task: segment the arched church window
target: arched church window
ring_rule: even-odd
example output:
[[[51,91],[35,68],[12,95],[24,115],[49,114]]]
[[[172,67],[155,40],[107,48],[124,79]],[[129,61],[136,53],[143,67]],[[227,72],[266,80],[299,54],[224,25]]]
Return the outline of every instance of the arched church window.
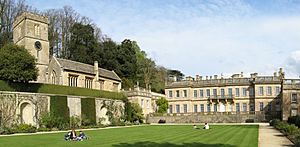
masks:
[[[35,24],[34,27],[34,35],[38,37],[39,35],[40,37],[40,28],[38,24]]]
[[[52,84],[56,84],[56,73],[53,69],[52,74]]]

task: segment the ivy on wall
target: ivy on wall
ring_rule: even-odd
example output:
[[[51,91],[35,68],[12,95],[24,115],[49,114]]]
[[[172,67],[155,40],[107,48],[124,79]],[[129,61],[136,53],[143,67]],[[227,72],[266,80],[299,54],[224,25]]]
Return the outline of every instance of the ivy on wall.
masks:
[[[50,99],[50,113],[52,116],[53,117],[59,119],[61,122],[62,120],[61,124],[66,125],[70,124],[69,123],[69,118],[70,120],[69,114],[70,116],[69,109],[67,103],[67,97],[65,96],[51,96]]]
[[[82,99],[81,100],[81,111],[82,125],[86,126],[91,125],[96,125],[96,113],[95,98],[84,98]]]

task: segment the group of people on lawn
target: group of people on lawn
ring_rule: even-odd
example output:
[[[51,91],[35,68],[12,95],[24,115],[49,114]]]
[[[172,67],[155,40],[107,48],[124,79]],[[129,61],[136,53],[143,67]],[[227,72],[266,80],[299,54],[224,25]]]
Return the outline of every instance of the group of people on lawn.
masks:
[[[64,138],[67,142],[67,140],[78,141],[82,141],[88,139],[88,137],[81,131],[80,131],[78,136],[77,137],[75,129],[73,129],[67,133]]]
[[[205,123],[204,127],[202,128],[205,129],[209,129],[209,127],[208,123]],[[196,129],[198,129],[196,125],[194,124],[193,128]]]

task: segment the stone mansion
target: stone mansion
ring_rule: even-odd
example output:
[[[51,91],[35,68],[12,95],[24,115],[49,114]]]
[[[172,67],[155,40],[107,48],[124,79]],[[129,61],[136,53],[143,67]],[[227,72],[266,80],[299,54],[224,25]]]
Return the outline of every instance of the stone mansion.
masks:
[[[244,77],[243,73],[233,75],[229,78],[218,77],[217,75],[204,78],[201,76],[197,75],[196,78],[188,77],[182,81],[174,81],[167,84],[165,90],[166,96],[169,103],[169,108],[168,113],[173,114],[193,114],[197,113],[208,114],[220,113],[227,114],[262,114],[280,118],[286,121],[289,116],[300,115],[299,103],[300,89],[300,79],[285,79],[284,73],[281,68],[278,73],[276,72],[271,76],[260,76],[256,73],[251,74],[250,77]]]
[[[13,24],[13,39],[14,43],[18,45],[23,46],[37,59],[37,67],[39,71],[38,78],[36,82],[41,83],[55,84],[69,86],[88,88],[95,89],[111,91],[119,91],[121,88],[121,80],[117,74],[113,71],[111,71],[98,67],[98,63],[96,60],[93,66],[86,64],[69,60],[53,57],[49,57],[48,25],[48,18],[43,16],[25,12],[16,18],[15,22]]]

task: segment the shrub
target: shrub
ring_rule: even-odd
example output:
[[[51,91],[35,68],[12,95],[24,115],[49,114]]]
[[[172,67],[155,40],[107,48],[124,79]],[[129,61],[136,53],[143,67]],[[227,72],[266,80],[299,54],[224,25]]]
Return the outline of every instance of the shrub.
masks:
[[[12,129],[5,127],[0,127],[0,135],[4,135],[13,134],[14,133]]]
[[[299,132],[298,129],[298,127],[293,124],[292,125],[288,125],[284,128],[284,132],[285,132],[289,135],[294,135]]]
[[[166,123],[166,120],[162,119],[161,119],[157,122],[160,123]]]
[[[80,118],[77,116],[73,116],[71,117],[70,118],[70,128],[79,128],[80,124]]]
[[[298,127],[300,127],[300,116],[296,115],[298,116],[293,116],[289,117],[287,122],[290,124],[294,124]]]
[[[281,121],[278,119],[274,119],[269,122],[270,124],[270,126],[275,126]]]
[[[18,133],[35,133],[37,131],[36,127],[35,127],[31,125],[25,124],[22,124],[15,126],[15,132]]]
[[[58,117],[50,113],[46,113],[42,115],[41,118],[40,124],[44,127],[48,128],[52,130],[55,128],[59,130],[61,130],[68,129],[69,127],[69,123],[65,123],[67,122],[61,117]]]
[[[51,129],[43,127],[41,127],[37,129],[38,132],[42,132],[51,131]]]
[[[70,117],[69,116],[69,111],[67,103],[67,97],[65,96],[51,96],[50,99],[50,119],[53,119],[49,121],[55,125],[51,127],[56,127],[61,130],[69,128]]]

